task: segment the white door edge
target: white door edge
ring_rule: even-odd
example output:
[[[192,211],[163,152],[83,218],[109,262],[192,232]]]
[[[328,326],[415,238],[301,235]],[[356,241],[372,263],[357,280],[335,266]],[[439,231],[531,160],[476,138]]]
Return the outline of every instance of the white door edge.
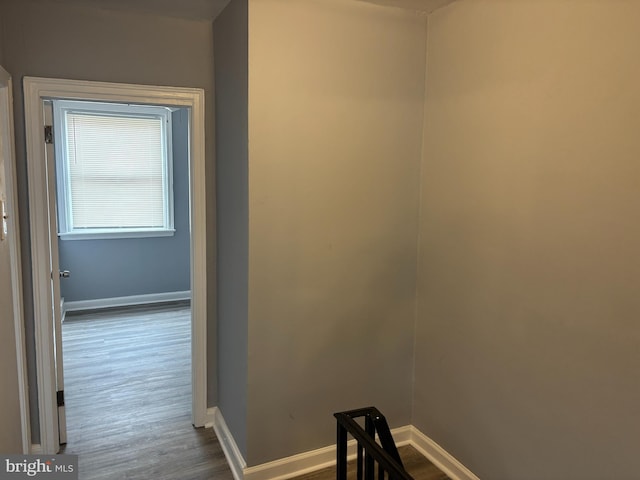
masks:
[[[15,169],[15,146],[13,122],[13,99],[12,82],[10,74],[0,66],[0,115],[5,116],[8,129],[4,132],[7,136],[2,143],[6,151],[5,171],[7,206],[9,230],[10,253],[15,337],[16,345],[18,383],[21,421],[22,444],[23,454],[29,454],[31,446],[30,415],[29,411],[28,388],[24,331],[23,295],[22,288],[22,271],[18,215],[17,184]]]
[[[61,299],[60,288],[58,240],[57,235],[58,230],[56,196],[56,176],[51,174],[55,171],[55,161],[54,144],[45,144],[45,155],[48,172],[49,214],[50,269],[52,273],[50,284],[54,301],[52,305],[52,311],[54,322],[56,389],[56,395],[62,395],[62,404],[58,401],[58,432],[60,445],[67,443],[66,419],[64,403],[64,380],[63,357],[62,324],[61,302],[56,299]],[[53,125],[53,108],[51,102],[44,102],[44,122],[48,125]]]
[[[32,276],[36,346],[36,359],[41,446],[44,453],[53,454],[59,450],[55,368],[53,347],[54,335],[52,324],[51,299],[48,237],[32,233],[48,231],[47,182],[45,169],[42,100],[57,98],[100,101],[110,101],[183,107],[190,108],[190,186],[191,242],[191,280],[192,302],[191,306],[192,354],[192,423],[198,428],[206,423],[207,397],[207,360],[206,335],[207,331],[206,240],[205,132],[204,90],[196,88],[150,86],[29,77],[24,77],[25,125],[26,133],[32,265]]]

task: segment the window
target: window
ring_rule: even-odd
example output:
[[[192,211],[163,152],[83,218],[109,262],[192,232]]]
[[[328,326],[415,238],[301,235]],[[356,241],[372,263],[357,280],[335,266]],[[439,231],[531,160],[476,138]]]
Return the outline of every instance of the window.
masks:
[[[53,100],[57,178],[58,226],[60,239],[140,237],[172,235],[174,231],[172,187],[171,112],[164,107]]]

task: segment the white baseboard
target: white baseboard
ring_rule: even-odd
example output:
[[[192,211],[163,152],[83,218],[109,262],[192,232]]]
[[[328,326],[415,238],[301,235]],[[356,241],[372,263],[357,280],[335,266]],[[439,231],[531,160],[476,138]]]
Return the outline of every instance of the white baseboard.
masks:
[[[434,441],[419,430],[411,425],[411,445],[428,459],[436,466],[453,480],[478,480],[480,479],[461,463]]]
[[[191,298],[191,291],[180,291],[178,292],[171,292],[117,297],[77,301],[68,301],[64,302],[64,313],[74,311],[101,309],[106,308],[158,303],[174,301],[187,300]]]
[[[30,453],[32,455],[39,455],[43,454],[43,450],[42,449],[41,444],[31,444]]]
[[[246,463],[220,411],[217,407],[207,409],[207,422],[204,427],[213,427],[213,428],[220,443],[235,480],[243,480],[243,471],[246,467]]]
[[[219,411],[218,407],[208,407],[206,413],[204,428],[214,428],[214,424],[216,420],[217,411]]]
[[[295,477],[331,466],[336,463],[336,445],[321,448],[251,467],[244,469],[244,480],[283,480]],[[354,444],[348,447],[354,447],[348,450],[348,456],[352,455],[351,449],[355,451],[355,441]]]
[[[392,435],[397,446],[402,446],[406,445],[411,444],[412,434],[412,426],[410,425],[401,427],[395,428],[391,430]]]
[[[330,467],[336,464],[336,445],[331,445],[326,447],[288,457],[263,464],[244,469],[244,480],[285,480],[328,467]],[[409,444],[411,440],[412,426],[404,426],[391,431],[397,446]],[[356,457],[356,441],[352,439],[348,442],[347,451],[348,460],[350,460]]]
[[[334,445],[295,455],[244,469],[244,480],[285,480],[335,465],[336,461],[336,446]],[[411,445],[453,480],[480,480],[474,474],[436,443],[425,435],[412,425],[396,428],[391,431],[397,446]],[[347,454],[349,460],[356,457],[356,443],[353,439],[349,441]]]

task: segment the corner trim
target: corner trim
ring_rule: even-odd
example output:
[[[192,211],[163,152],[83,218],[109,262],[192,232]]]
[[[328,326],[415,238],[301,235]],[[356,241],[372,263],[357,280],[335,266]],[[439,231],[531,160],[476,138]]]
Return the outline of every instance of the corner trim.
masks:
[[[411,444],[412,436],[412,425],[406,425],[408,426],[398,427],[391,430],[392,435],[397,446],[402,446]]]
[[[126,306],[167,302],[172,301],[189,300],[191,297],[191,291],[179,291],[175,292],[170,292],[106,298],[88,300],[74,301],[63,301],[63,316],[68,312]]]
[[[438,444],[415,427],[411,425],[411,445],[422,454],[426,457],[436,466],[453,480],[481,480],[449,453]]]
[[[244,480],[243,471],[247,465],[225,421],[221,412],[218,407],[214,407],[207,409],[207,422],[204,426],[213,428],[220,443],[235,480]]]
[[[206,428],[214,428],[214,424],[216,420],[217,411],[219,411],[218,407],[211,407],[207,408],[204,426]]]
[[[244,480],[285,480],[325,468],[330,467],[336,464],[336,445],[331,445],[325,447],[291,456],[244,469]],[[391,432],[397,445],[405,445],[410,443],[412,431],[410,426],[395,428]],[[350,460],[356,457],[356,441],[352,439],[348,442],[347,451],[348,459]]]

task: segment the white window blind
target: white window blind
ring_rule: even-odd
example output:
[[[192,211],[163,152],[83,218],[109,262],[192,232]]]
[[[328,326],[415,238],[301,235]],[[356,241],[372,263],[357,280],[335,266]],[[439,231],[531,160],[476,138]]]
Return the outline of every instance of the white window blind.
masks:
[[[109,105],[61,101],[54,109],[58,123],[56,131],[61,133],[61,149],[63,158],[59,170],[58,188],[65,192],[57,197],[64,200],[59,204],[60,230],[61,236],[67,234],[136,231],[172,230],[173,226],[171,198],[171,172],[169,158],[167,135],[168,112],[158,107],[133,107],[126,105]]]

